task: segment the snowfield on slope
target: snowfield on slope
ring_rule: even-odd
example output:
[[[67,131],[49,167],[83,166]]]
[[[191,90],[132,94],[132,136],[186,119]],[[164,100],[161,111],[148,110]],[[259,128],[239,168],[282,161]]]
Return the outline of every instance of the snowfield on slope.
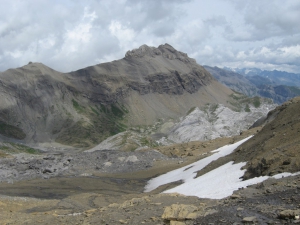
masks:
[[[145,192],[149,192],[162,185],[182,180],[183,184],[171,189],[165,191],[162,193],[178,193],[190,196],[195,196],[202,198],[221,199],[231,195],[234,191],[247,186],[261,182],[269,178],[269,176],[263,176],[243,181],[241,178],[244,174],[245,170],[240,170],[247,162],[242,162],[234,165],[233,162],[229,162],[199,177],[195,178],[198,172],[213,161],[230,154],[240,145],[252,137],[251,136],[231,145],[227,145],[213,151],[215,154],[200,160],[196,162],[178,169],[174,170],[150,180],[145,187]],[[300,174],[300,172],[292,174],[290,173],[283,173],[272,176],[277,179],[288,176],[292,176]]]

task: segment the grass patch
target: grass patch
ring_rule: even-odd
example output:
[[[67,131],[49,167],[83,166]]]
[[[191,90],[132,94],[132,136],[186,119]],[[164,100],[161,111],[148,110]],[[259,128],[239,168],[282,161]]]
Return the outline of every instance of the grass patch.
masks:
[[[142,137],[140,140],[140,143],[143,145],[141,146],[156,147],[159,145],[149,137]]]
[[[29,147],[25,145],[13,143],[10,143],[11,145],[20,151],[30,154],[36,154],[40,153],[40,151],[36,149]]]
[[[300,95],[300,88],[293,86],[288,86],[289,90],[295,94],[298,95]]]
[[[251,98],[241,94],[240,94],[235,93],[230,95],[231,99],[232,100],[226,102],[230,104],[234,107],[233,110],[237,112],[241,112],[243,110],[247,112],[250,112],[250,105],[252,105],[256,108],[258,108],[261,106],[262,102],[262,101],[270,104],[273,101],[269,100],[264,100],[260,97],[256,96]]]
[[[40,152],[39,150],[29,147],[25,145],[9,142],[5,144],[7,145],[2,145],[0,146],[0,150],[5,153],[13,154],[22,153],[35,154],[39,154]]]
[[[261,104],[260,99],[260,98],[256,96],[256,97],[253,98],[253,103],[254,107],[258,108],[258,106],[259,108]]]
[[[92,107],[90,107],[93,112],[98,116],[100,115],[98,111]]]
[[[83,113],[84,111],[84,107],[79,105],[79,104],[76,100],[72,99],[73,106],[75,110],[79,113]]]
[[[5,123],[1,121],[0,122],[0,134],[4,136],[21,140],[25,138],[26,136],[26,134],[19,128]]]
[[[245,112],[251,112],[249,105],[250,104],[246,104],[245,108]]]
[[[232,94],[229,96],[233,99],[238,101],[243,99],[248,98],[246,95],[236,92]]]
[[[209,110],[213,113],[215,113],[216,109],[217,111],[218,105],[219,104],[211,104],[209,108]]]
[[[59,136],[56,140],[58,142],[64,144],[82,148],[88,148],[95,145],[99,143],[108,137],[119,133],[127,130],[126,122],[126,118],[124,118],[128,111],[124,106],[121,106],[117,103],[110,105],[98,104],[92,107],[84,108],[78,104],[74,99],[73,102],[73,107],[78,111],[84,114],[90,121],[83,120],[75,122],[71,122],[67,124],[63,132]]]
[[[113,114],[117,117],[123,117],[124,113],[122,110],[115,105],[113,105],[115,104],[111,105],[111,110]]]
[[[194,107],[190,108],[190,109],[187,113],[186,115],[188,115],[195,110],[196,107]]]

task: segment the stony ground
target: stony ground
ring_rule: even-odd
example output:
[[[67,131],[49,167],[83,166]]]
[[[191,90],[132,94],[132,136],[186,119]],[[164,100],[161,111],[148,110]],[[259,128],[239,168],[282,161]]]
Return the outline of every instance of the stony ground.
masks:
[[[188,197],[176,194],[161,194],[153,193],[149,194],[139,193],[124,193],[120,194],[98,193],[93,192],[74,194],[63,198],[41,199],[25,197],[13,197],[1,196],[0,204],[1,214],[1,224],[149,224],[153,225],[174,224],[184,225],[197,224],[231,224],[300,224],[298,217],[300,210],[300,176],[297,177],[287,178],[280,180],[268,180],[260,184],[236,191],[232,196],[221,200],[200,199],[195,197]]]
[[[255,224],[300,224],[300,220],[296,217],[300,212],[300,176],[295,177],[284,178],[279,180],[269,179],[259,184],[248,187],[248,188],[236,191],[231,197],[221,200],[217,206],[211,208],[215,210],[219,213],[196,219],[197,224],[242,224],[246,223]]]
[[[145,224],[158,225],[225,224],[300,224],[298,217],[300,213],[300,176],[285,178],[278,180],[270,179],[260,184],[236,191],[232,196],[219,200],[202,199],[175,194],[158,194],[167,189],[179,183],[165,185],[150,193],[143,193],[144,187],[149,179],[153,177],[195,161],[207,156],[210,151],[226,144],[233,143],[252,134],[260,132],[260,128],[255,128],[235,137],[218,139],[206,142],[194,142],[162,147],[155,150],[148,150],[132,152],[110,151],[97,151],[89,153],[79,153],[71,154],[67,153],[34,155],[19,154],[1,159],[0,206],[1,224]],[[216,161],[204,169],[202,173],[209,171],[228,160],[233,160],[236,155],[232,155]]]
[[[128,152],[113,150],[105,150],[89,152],[83,152],[73,153],[69,151],[64,152],[37,154],[28,154],[22,153],[7,157],[0,158],[0,182],[14,182],[22,180],[34,179],[38,178],[47,179],[60,176],[90,176],[105,173],[113,174],[114,173],[126,173],[147,170],[155,165],[165,171],[169,168],[163,169],[168,164],[174,164],[180,167],[182,163],[194,162],[208,155],[210,151],[225,145],[230,144],[256,133],[261,128],[255,128],[244,132],[237,136],[216,139],[212,141],[197,141],[160,147],[153,149],[148,149],[132,152]]]
[[[51,177],[64,176],[90,176],[96,173],[109,173],[130,172],[144,170],[152,166],[154,162],[164,160],[179,160],[177,159],[171,159],[158,152],[159,151],[152,150],[144,152],[127,152],[108,150],[109,151],[102,150],[104,151],[97,151],[90,153],[79,153],[73,154],[69,153],[33,155],[23,154],[18,154],[13,158],[4,158],[0,159],[0,181],[13,182],[20,180],[39,178],[47,179]]]

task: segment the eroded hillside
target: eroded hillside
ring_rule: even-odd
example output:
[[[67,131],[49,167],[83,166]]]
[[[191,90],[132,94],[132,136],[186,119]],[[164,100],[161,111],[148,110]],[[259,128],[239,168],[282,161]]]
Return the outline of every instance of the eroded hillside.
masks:
[[[192,107],[204,105],[208,103],[221,103],[226,105],[228,98],[232,91],[219,83],[202,67],[184,53],[178,51],[166,43],[156,48],[144,45],[137,49],[127,52],[124,58],[113,62],[100,64],[69,73],[60,73],[40,63],[31,63],[20,68],[8,70],[0,74],[0,134],[7,137],[21,140],[25,143],[57,143],[82,148],[86,148],[99,143],[107,137],[123,131],[132,126],[151,125],[163,118],[177,118],[183,115]]]
[[[270,112],[265,120],[266,124],[260,132],[253,138],[239,147],[236,152],[237,161],[240,161],[246,158],[250,159],[245,168],[247,171],[244,177],[246,179],[256,176],[276,174],[282,172],[296,172],[300,171],[300,156],[299,152],[300,148],[300,97],[296,97],[280,106]]]

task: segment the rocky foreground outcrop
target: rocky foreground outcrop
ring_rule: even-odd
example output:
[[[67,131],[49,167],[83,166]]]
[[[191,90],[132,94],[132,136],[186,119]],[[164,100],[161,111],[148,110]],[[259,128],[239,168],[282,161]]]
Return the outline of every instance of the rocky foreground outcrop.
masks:
[[[105,138],[125,130],[129,127],[136,126],[152,125],[160,119],[167,118],[176,118],[185,114],[190,108],[208,103],[220,103],[227,104],[228,97],[232,91],[218,83],[205,69],[184,53],[178,51],[166,43],[157,48],[144,45],[137,49],[127,52],[125,58],[111,62],[100,64],[69,73],[60,73],[40,63],[32,63],[16,69],[10,69],[0,74],[0,134],[6,137],[22,140],[26,143],[57,142],[62,144],[85,148],[99,143]]]

